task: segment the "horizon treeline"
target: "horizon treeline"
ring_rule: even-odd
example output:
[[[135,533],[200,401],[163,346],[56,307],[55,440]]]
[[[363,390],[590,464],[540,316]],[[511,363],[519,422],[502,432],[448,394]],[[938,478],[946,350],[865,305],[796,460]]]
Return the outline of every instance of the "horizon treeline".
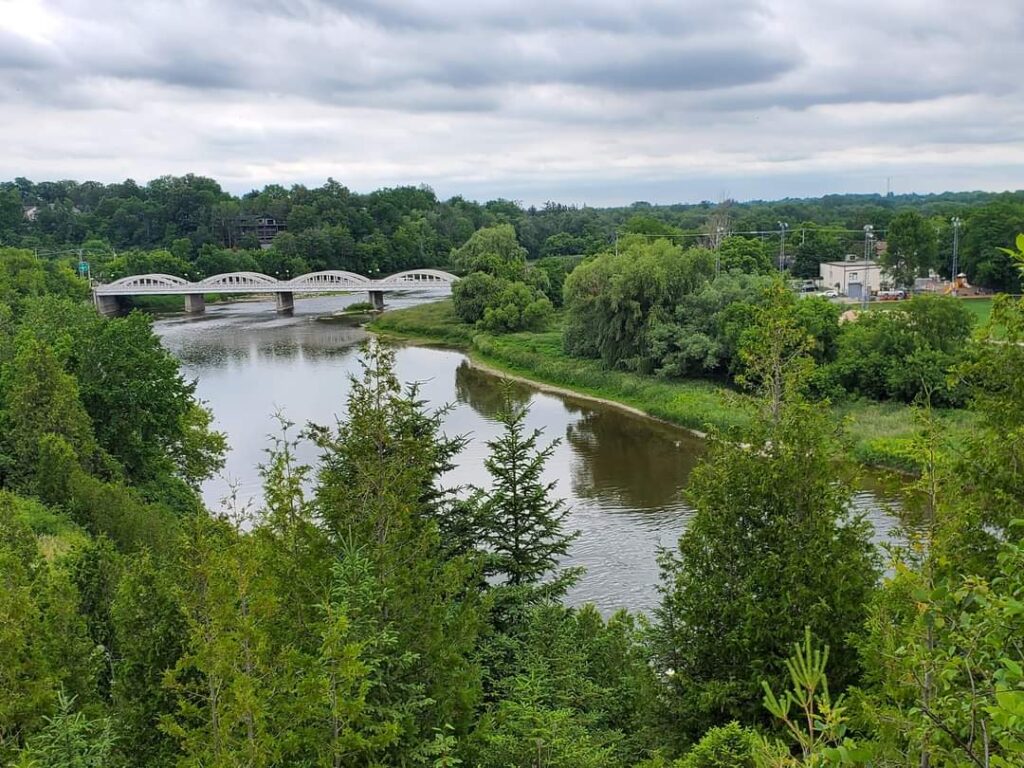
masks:
[[[793,275],[815,277],[818,262],[863,253],[863,227],[870,224],[881,237],[896,215],[912,211],[930,223],[939,272],[947,271],[953,236],[951,218],[962,218],[961,263],[972,283],[1013,293],[1020,289],[1017,273],[1001,251],[1024,226],[1024,191],[997,193],[975,191],[893,195],[849,194],[783,200],[659,205],[641,202],[615,207],[576,206],[550,202],[537,207],[502,198],[481,203],[457,196],[442,201],[428,186],[402,186],[358,194],[332,178],[319,187],[269,185],[238,196],[227,192],[213,179],[189,174],[157,178],[143,185],[130,179],[120,183],[14,180],[0,183],[0,245],[27,248],[43,253],[79,248],[102,268],[112,259],[114,264],[99,276],[112,278],[150,269],[201,277],[219,270],[256,269],[282,278],[314,269],[347,269],[367,274],[384,274],[409,268],[447,265],[451,253],[482,227],[511,223],[530,260],[553,256],[587,256],[607,250],[622,232],[674,237],[684,243],[714,247],[730,234],[757,240],[769,252],[780,249],[779,221],[787,224],[787,253],[796,254]],[[261,243],[253,227],[240,222],[268,216],[280,230],[268,252],[259,250]],[[157,251],[158,257],[137,256]]]

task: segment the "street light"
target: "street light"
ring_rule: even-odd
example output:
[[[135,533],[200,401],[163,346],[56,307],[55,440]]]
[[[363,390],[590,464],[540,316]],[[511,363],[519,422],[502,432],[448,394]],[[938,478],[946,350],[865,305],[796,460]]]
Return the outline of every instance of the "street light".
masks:
[[[788,224],[779,220],[778,224],[780,231],[780,244],[779,267],[780,271],[784,271],[785,257],[785,234]]]

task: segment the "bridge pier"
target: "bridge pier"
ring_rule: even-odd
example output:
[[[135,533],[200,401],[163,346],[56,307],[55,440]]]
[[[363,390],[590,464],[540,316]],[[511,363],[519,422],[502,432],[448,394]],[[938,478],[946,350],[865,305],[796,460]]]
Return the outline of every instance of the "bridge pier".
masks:
[[[116,295],[104,295],[94,294],[94,304],[99,314],[105,317],[114,317],[126,314],[127,310],[127,304],[125,297]]]
[[[276,298],[276,310],[278,314],[292,314],[294,310],[294,296],[292,292],[278,292],[275,294]]]
[[[191,314],[200,314],[205,312],[205,299],[204,294],[185,294],[185,312]]]
[[[374,310],[379,311],[383,311],[384,307],[384,292],[381,290],[369,290],[369,303],[372,304]]]

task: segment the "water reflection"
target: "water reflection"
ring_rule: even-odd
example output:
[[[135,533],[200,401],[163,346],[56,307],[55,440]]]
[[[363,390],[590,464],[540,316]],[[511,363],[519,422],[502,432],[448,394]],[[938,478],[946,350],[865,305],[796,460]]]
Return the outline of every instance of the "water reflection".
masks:
[[[567,409],[579,417],[566,428],[566,437],[578,460],[573,466],[573,489],[576,494],[588,498],[612,495],[627,507],[648,510],[676,509],[680,503],[680,493],[690,472],[703,452],[703,443],[697,437],[669,426],[608,409],[596,410],[567,403]]]
[[[524,407],[528,405],[536,391],[517,381],[504,379],[497,387],[494,375],[471,365],[468,360],[462,360],[455,372],[455,394],[458,402],[466,403],[477,413],[486,419],[495,420],[506,406],[506,398],[514,407]]]

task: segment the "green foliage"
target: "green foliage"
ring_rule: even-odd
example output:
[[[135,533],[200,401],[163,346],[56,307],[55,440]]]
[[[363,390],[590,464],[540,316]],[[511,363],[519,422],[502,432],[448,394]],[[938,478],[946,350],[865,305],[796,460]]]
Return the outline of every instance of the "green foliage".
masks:
[[[456,315],[462,322],[474,324],[483,319],[486,309],[494,304],[498,296],[507,282],[486,272],[474,272],[459,280],[452,288],[452,305]]]
[[[502,429],[501,435],[487,443],[490,453],[484,464],[492,479],[491,489],[478,491],[480,542],[489,555],[488,574],[514,589],[529,587],[548,597],[560,597],[578,575],[574,570],[556,571],[559,560],[564,557],[578,532],[566,533],[563,528],[568,512],[563,500],[553,498],[554,484],[542,481],[544,467],[551,457],[558,441],[538,449],[541,430],[526,431],[527,409],[514,403],[507,392],[504,405],[498,416]]]
[[[74,377],[62,371],[59,362],[49,348],[37,340],[25,339],[19,343],[14,357],[0,375],[0,387],[3,397],[0,421],[3,426],[1,457],[3,461],[4,484],[34,490],[51,479],[44,460],[47,438],[58,438],[67,448],[69,458],[74,462],[89,463],[94,457],[97,450],[91,422],[79,399],[79,387]]]
[[[223,435],[209,431],[210,417],[195,401],[195,382],[186,382],[180,372],[180,364],[161,345],[147,316],[136,312],[125,318],[116,318],[102,323],[85,343],[76,371],[81,390],[82,401],[93,420],[100,445],[120,462],[130,479],[144,481],[163,474],[177,476],[196,486],[222,466],[226,447]]]
[[[115,741],[110,721],[105,718],[90,720],[83,712],[73,710],[74,699],[61,693],[58,697],[57,710],[53,716],[46,717],[46,726],[33,736],[12,765],[16,768],[105,768],[110,765]]]
[[[119,744],[129,757],[149,766],[171,766],[177,758],[175,743],[158,726],[159,721],[173,715],[174,699],[164,684],[164,675],[176,666],[185,646],[186,624],[176,592],[177,573],[148,553],[141,553],[127,560],[119,579],[109,610],[114,637],[112,641],[113,663],[111,705]]]
[[[803,335],[790,317],[768,305],[749,334],[745,354],[750,363],[749,380],[758,386],[763,407],[748,429],[711,437],[709,452],[692,474],[688,494],[696,511],[676,550],[662,555],[662,601],[657,611],[656,651],[659,665],[669,684],[664,714],[673,732],[694,738],[708,727],[734,719],[756,723],[762,680],[778,685],[785,675],[783,661],[799,627],[807,626],[833,648],[834,678],[841,688],[857,680],[858,662],[849,639],[864,618],[864,606],[878,579],[868,523],[848,513],[850,489],[834,472],[837,431],[821,410],[801,401],[801,382],[811,364]]]
[[[778,697],[767,682],[763,682],[765,708],[784,725],[789,737],[800,750],[801,760],[794,759],[781,743],[765,740],[759,746],[757,760],[760,768],[786,768],[790,766],[828,766],[849,765],[861,759],[862,752],[853,741],[846,737],[848,721],[842,695],[833,701],[829,691],[826,673],[829,651],[827,644],[823,650],[812,646],[811,629],[807,628],[803,644],[795,642],[793,655],[786,660],[786,668],[789,674],[789,687]]]
[[[927,276],[929,271],[939,266],[936,233],[930,222],[915,211],[906,211],[894,216],[886,232],[886,249],[881,260],[882,265],[892,276],[896,285],[903,287],[912,287],[915,278]]]
[[[726,725],[709,729],[693,747],[687,752],[685,756],[674,763],[673,768],[755,768],[755,752],[759,743],[755,733],[734,721]]]
[[[1003,196],[971,210],[966,218],[962,241],[961,261],[963,270],[971,283],[1009,293],[1018,293],[1020,289],[1020,277],[1013,259],[1003,250],[1013,244],[1015,236],[1024,230],[1024,203],[1009,196]]]
[[[470,658],[481,619],[477,596],[467,589],[480,580],[479,564],[473,555],[448,558],[438,535],[437,520],[446,515],[454,500],[451,494],[440,490],[440,479],[465,441],[441,436],[441,413],[427,412],[414,386],[404,391],[394,374],[394,352],[374,343],[364,353],[364,376],[353,382],[347,403],[347,419],[333,431],[317,427],[312,433],[322,452],[315,503],[316,511],[337,547],[343,541],[359,546],[372,563],[380,588],[386,591],[385,611],[399,634],[399,647],[418,656],[414,678],[432,703],[417,720],[415,733],[420,737],[447,723],[463,728],[479,696],[479,671]]]
[[[717,257],[721,271],[736,271],[749,274],[771,274],[776,269],[773,263],[774,251],[770,252],[764,241],[758,239],[741,236],[731,236],[724,239],[719,246]]]
[[[507,223],[477,230],[462,247],[452,253],[451,261],[454,265],[465,272],[485,272],[499,278],[514,281],[522,279],[525,274],[526,264],[526,250],[520,246],[514,228]]]
[[[895,309],[863,313],[853,322],[845,324],[838,338],[836,358],[827,373],[847,392],[880,399],[895,399],[910,403],[927,393],[936,405],[955,405],[963,403],[964,393],[950,377],[956,365],[965,358],[973,322],[973,314],[954,298],[917,296]]]
[[[87,635],[85,623],[79,614],[78,595],[67,574],[51,566],[40,556],[35,538],[22,519],[23,501],[6,492],[0,492],[0,610],[0,760],[8,761],[17,749],[24,747],[29,736],[45,726],[45,719],[56,707],[61,689],[87,703],[94,697],[99,655]]]
[[[546,276],[547,280],[544,292],[555,308],[561,307],[563,303],[563,289],[566,278],[582,261],[582,257],[574,255],[550,255],[533,263],[532,268]]]
[[[842,231],[842,225],[830,227],[817,225],[813,222],[804,222],[794,233],[799,232],[799,239],[787,244],[787,252],[792,248],[794,255],[791,270],[793,276],[808,279],[817,279],[820,275],[820,266],[821,262],[842,261],[848,250],[848,234]]]
[[[505,283],[489,303],[478,325],[483,330],[493,333],[506,333],[524,330],[535,330],[543,327],[551,316],[552,306],[547,297],[537,289],[522,282]]]
[[[714,267],[711,253],[702,249],[685,250],[666,241],[631,238],[620,242],[618,254],[603,254],[581,265],[567,277],[564,291],[566,308],[565,347],[569,354],[582,357],[600,357],[609,367],[648,372],[657,364],[650,350],[650,326],[671,311],[682,297],[699,289],[712,277]]]

